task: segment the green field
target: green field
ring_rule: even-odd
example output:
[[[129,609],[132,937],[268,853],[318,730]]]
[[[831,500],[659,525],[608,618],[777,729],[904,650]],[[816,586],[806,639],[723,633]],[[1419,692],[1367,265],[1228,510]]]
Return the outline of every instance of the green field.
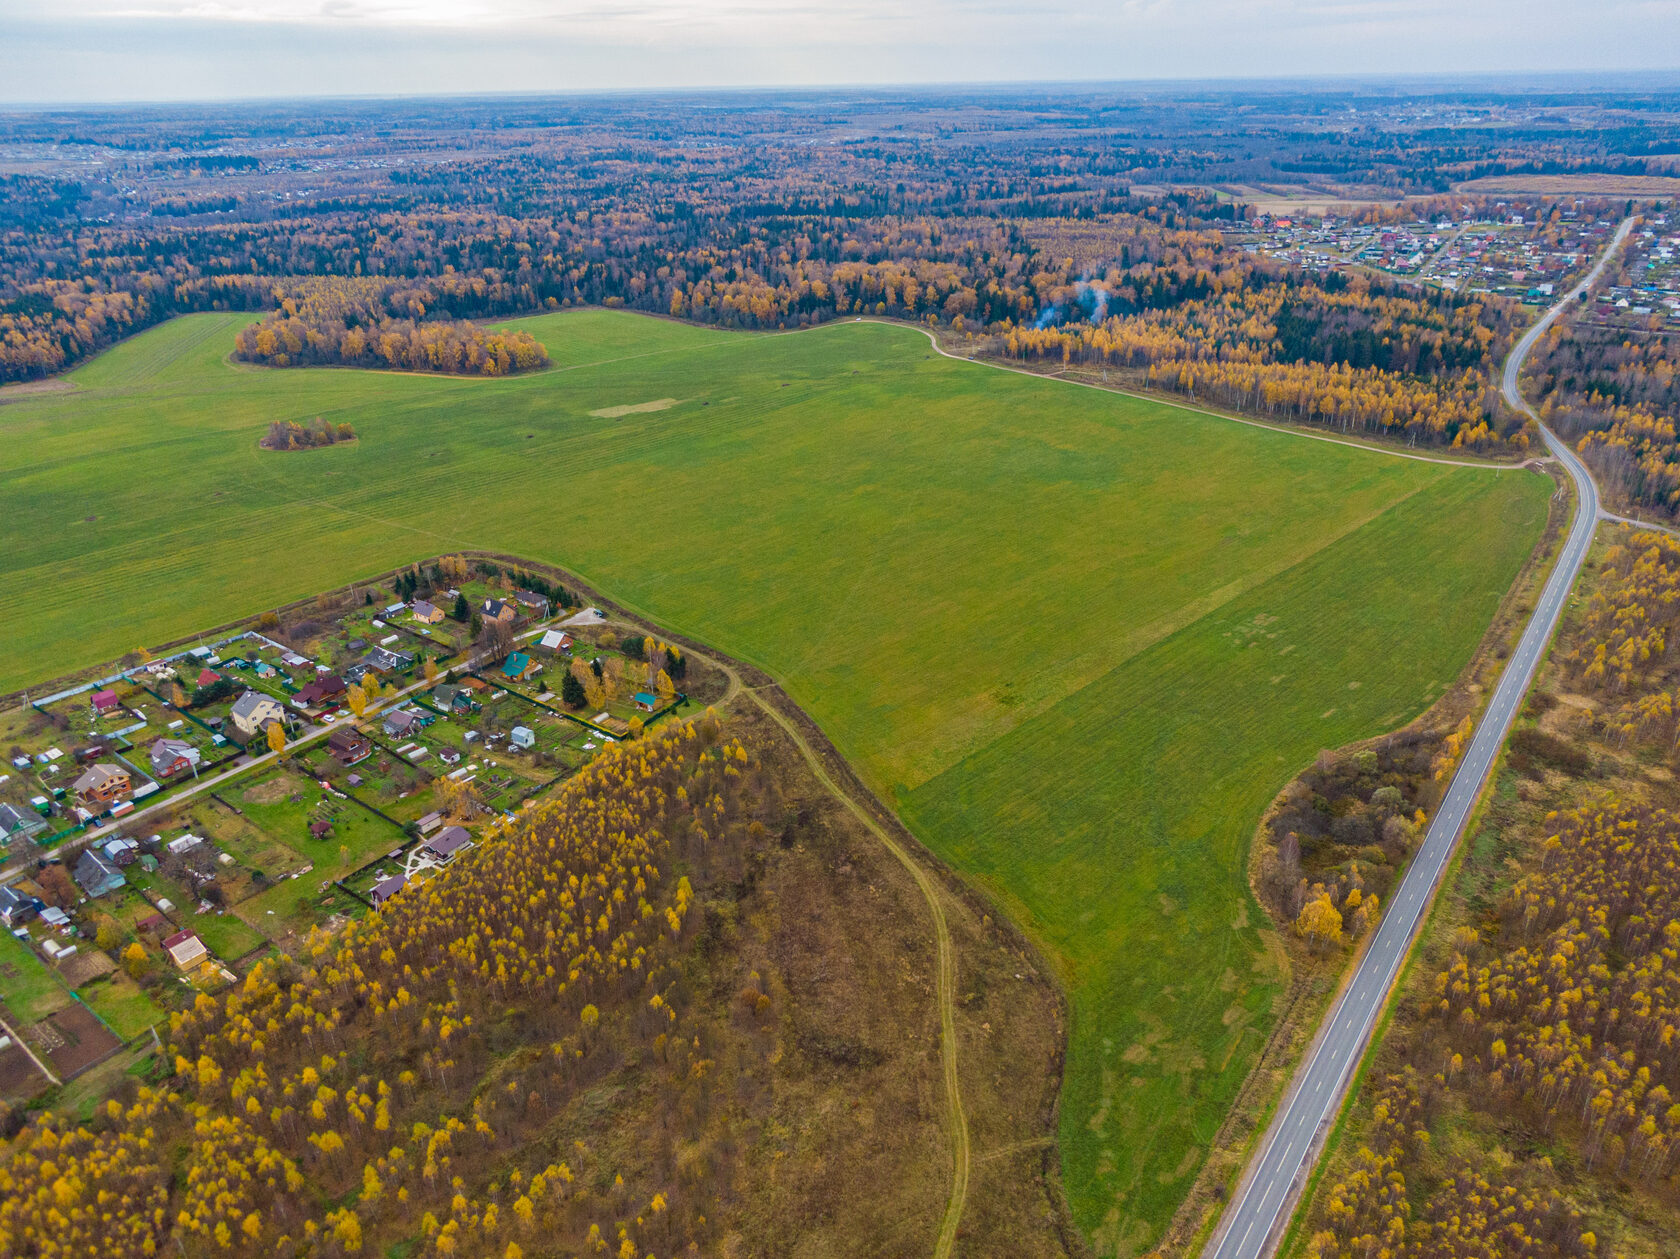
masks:
[[[1266,1030],[1277,985],[1244,878],[1246,843],[1268,797],[1315,752],[1402,722],[1423,708],[1461,668],[1542,527],[1550,481],[1528,472],[1454,468],[1346,447],[936,357],[914,330],[855,322],[787,336],[730,335],[605,311],[527,320],[559,367],[511,381],[450,380],[329,370],[264,372],[223,361],[243,316],[185,318],[132,340],[71,376],[80,390],[0,405],[6,639],[0,686],[14,687],[403,562],[458,548],[496,549],[566,565],[629,607],[773,672],[925,842],[986,885],[1035,932],[1068,983],[1074,1018],[1061,1137],[1070,1200],[1105,1253],[1140,1250],[1168,1220]],[[256,448],[268,421],[319,416],[355,424],[357,444],[286,456]],[[671,399],[664,409],[590,414]]]

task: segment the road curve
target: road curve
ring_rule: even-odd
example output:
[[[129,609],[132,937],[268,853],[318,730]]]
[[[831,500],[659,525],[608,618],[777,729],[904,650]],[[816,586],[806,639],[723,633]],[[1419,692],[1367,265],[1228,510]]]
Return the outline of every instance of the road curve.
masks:
[[[1567,469],[1577,489],[1578,507],[1553,571],[1516,648],[1501,675],[1487,709],[1412,862],[1394,893],[1376,932],[1318,1032],[1218,1229],[1203,1252],[1205,1259],[1258,1259],[1269,1254],[1316,1158],[1320,1136],[1339,1109],[1351,1079],[1490,770],[1549,643],[1590,545],[1599,514],[1598,492],[1587,469],[1566,443],[1542,425],[1545,444]],[[1512,407],[1540,421],[1519,391],[1522,362],[1549,325],[1594,282],[1631,232],[1633,218],[1624,221],[1591,271],[1553,306],[1515,345],[1504,366],[1502,394]]]

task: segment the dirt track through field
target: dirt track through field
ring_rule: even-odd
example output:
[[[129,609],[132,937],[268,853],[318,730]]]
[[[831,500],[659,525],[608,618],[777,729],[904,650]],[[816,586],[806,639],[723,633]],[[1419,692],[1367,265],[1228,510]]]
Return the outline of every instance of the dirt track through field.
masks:
[[[818,782],[861,822],[908,871],[926,900],[933,922],[936,945],[936,995],[941,1025],[941,1051],[953,1162],[952,1185],[935,1246],[934,1259],[950,1259],[966,1201],[972,1160],[967,1119],[961,1096],[955,1018],[957,967],[949,929],[937,884],[911,853],[829,774],[816,751],[793,722],[754,688],[745,687],[736,671],[721,659],[687,648],[688,655],[720,669],[728,679],[728,687],[718,706],[726,706],[743,693],[783,730],[798,749]]]

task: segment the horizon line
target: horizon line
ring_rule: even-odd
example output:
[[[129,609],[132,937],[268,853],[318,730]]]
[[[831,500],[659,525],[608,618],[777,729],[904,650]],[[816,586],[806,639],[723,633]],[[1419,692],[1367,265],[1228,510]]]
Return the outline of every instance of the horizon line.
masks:
[[[326,92],[273,95],[183,97],[174,99],[0,100],[0,116],[13,113],[72,112],[92,113],[126,109],[156,110],[289,103],[329,104],[333,103],[476,102],[648,98],[721,95],[815,96],[820,94],[919,93],[966,91],[1003,93],[1039,90],[1160,92],[1167,89],[1240,91],[1266,87],[1300,90],[1427,83],[1465,88],[1502,82],[1599,79],[1607,86],[1569,89],[1581,95],[1615,90],[1609,82],[1680,89],[1680,64],[1670,68],[1563,68],[1482,71],[1322,72],[1288,74],[1049,79],[915,80],[880,82],[838,81],[829,83],[741,84],[693,84],[664,87],[654,86],[365,93]],[[1533,82],[1533,91],[1547,90],[1538,82]]]

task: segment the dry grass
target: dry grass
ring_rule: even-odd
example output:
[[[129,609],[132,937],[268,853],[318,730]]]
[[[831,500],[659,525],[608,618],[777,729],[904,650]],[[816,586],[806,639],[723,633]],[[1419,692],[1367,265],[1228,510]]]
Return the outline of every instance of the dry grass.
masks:
[[[1599,196],[1666,197],[1680,195],[1680,177],[1645,175],[1641,176],[1598,173],[1577,173],[1554,175],[1509,175],[1489,176],[1456,184],[1453,191],[1492,194],[1530,193],[1544,195],[1577,194]]]

